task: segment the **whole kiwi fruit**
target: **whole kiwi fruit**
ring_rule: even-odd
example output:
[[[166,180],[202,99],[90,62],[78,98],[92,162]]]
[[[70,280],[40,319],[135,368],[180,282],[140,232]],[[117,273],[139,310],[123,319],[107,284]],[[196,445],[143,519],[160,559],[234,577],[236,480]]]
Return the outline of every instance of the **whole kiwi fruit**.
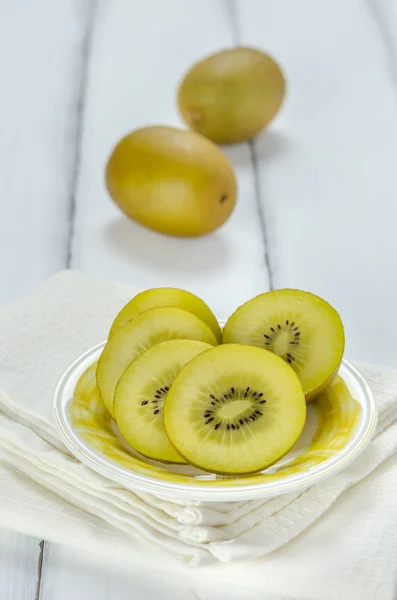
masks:
[[[178,236],[200,236],[216,229],[226,221],[234,208],[236,197],[236,180],[233,168],[224,153],[214,144],[204,137],[194,132],[166,126],[151,126],[134,131],[121,139],[113,150],[106,166],[106,184],[111,197],[121,210],[134,220],[147,227],[163,233]]]
[[[188,72],[180,85],[178,93],[178,105],[182,117],[189,127],[219,144],[229,144],[249,140],[270,123],[280,109],[285,93],[285,79],[279,66],[268,54],[256,49],[245,47],[237,47],[216,53],[195,64]]]

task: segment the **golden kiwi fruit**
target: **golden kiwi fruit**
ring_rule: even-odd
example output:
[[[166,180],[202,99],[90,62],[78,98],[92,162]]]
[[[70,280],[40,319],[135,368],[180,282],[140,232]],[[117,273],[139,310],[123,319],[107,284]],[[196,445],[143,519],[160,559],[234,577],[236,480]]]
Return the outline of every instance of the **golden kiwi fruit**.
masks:
[[[223,152],[213,143],[197,133],[166,126],[150,126],[132,132],[120,140],[112,152],[106,167],[106,183],[110,196],[123,212],[137,222],[149,228],[167,234],[178,236],[200,236],[213,231],[223,224],[230,215],[234,207],[236,198],[236,180],[233,168]]]
[[[97,385],[104,403],[109,413],[114,414],[113,405],[115,389],[121,377],[128,366],[144,352],[156,344],[173,339],[193,339],[217,346],[217,339],[211,328],[195,315],[185,310],[174,307],[156,307],[148,310],[130,321],[122,327],[109,339],[100,356],[96,372]]]
[[[171,385],[164,404],[164,427],[170,441],[180,455],[193,465],[210,472],[228,475],[244,475],[262,470],[273,464],[288,452],[301,434],[306,418],[305,398],[298,377],[286,363],[274,354],[263,349],[239,344],[225,344],[199,353],[182,368]]]
[[[143,455],[162,462],[185,463],[184,459],[178,454],[169,441],[165,432],[163,421],[163,406],[168,392],[175,378],[182,368],[194,357],[212,347],[207,343],[195,340],[181,339],[174,339],[154,345],[131,363],[125,371],[117,385],[114,398],[114,413],[117,424],[123,437],[132,447]]]
[[[223,330],[223,343],[244,344],[258,346],[276,354],[288,363],[297,374],[308,402],[314,400],[331,384],[337,373],[344,353],[345,338],[342,320],[336,310],[325,300],[309,292],[293,289],[280,289],[261,294],[243,304],[229,318]]]
[[[182,117],[189,127],[218,144],[231,144],[251,139],[270,123],[280,109],[285,93],[285,79],[279,66],[268,54],[256,49],[245,47],[237,47],[216,53],[195,64],[188,72],[180,85],[178,93],[178,105]]]
[[[222,340],[221,330],[218,321],[207,304],[200,298],[194,294],[185,290],[174,288],[152,288],[139,293],[126,304],[117,315],[111,327],[109,334],[109,339],[118,331],[132,320],[141,314],[153,308],[164,307],[174,307],[182,309],[192,313],[207,324],[213,331],[219,344]]]

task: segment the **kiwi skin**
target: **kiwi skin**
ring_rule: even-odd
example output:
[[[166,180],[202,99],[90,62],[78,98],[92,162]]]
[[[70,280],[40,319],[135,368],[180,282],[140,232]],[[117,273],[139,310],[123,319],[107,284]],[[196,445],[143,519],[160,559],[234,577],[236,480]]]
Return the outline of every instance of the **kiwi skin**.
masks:
[[[341,361],[335,370],[323,383],[323,384],[311,391],[305,394],[306,403],[308,404],[318,399],[330,386],[338,374],[339,369],[341,364]]]
[[[296,443],[301,435],[305,425],[304,423],[298,437],[288,449],[284,454],[279,457],[272,463],[268,464],[262,469],[241,473],[232,473],[230,472],[226,474],[223,472],[216,470],[212,470],[210,471],[203,468],[203,466],[198,465],[193,461],[186,458],[181,451],[177,449],[175,445],[172,442],[170,438],[168,438],[171,444],[181,457],[187,464],[192,466],[200,470],[216,474],[221,476],[225,478],[241,478],[254,475],[255,474],[261,473],[262,470],[267,469],[271,467],[278,462],[284,458],[290,451]]]
[[[142,452],[137,450],[130,444],[126,441],[121,433],[120,429],[118,428],[121,436],[123,440],[128,446],[130,448],[136,453],[141,456],[151,461],[158,463],[169,465],[178,465],[185,466],[189,464],[184,457],[182,457],[181,453],[177,450],[173,444],[171,444],[179,456],[180,456],[181,460],[179,461],[173,460],[175,461],[168,460],[161,458],[154,458]],[[115,420],[115,417],[112,418]]]
[[[133,450],[134,452],[148,460],[158,463],[169,465],[187,466],[193,463],[190,463],[182,456],[180,452],[177,451],[181,458],[181,460],[177,462],[178,461],[171,461],[163,459],[151,457],[137,450],[132,446],[126,442]],[[176,447],[172,444],[172,445],[176,451]]]
[[[178,94],[178,105],[181,116],[190,128],[219,144],[230,144],[246,141],[254,137],[271,122],[281,107],[285,94],[286,82],[280,67],[272,57],[258,49],[241,46],[235,48],[223,50],[207,57],[197,63],[188,71],[179,87]]]
[[[141,225],[164,234],[181,237],[196,237],[208,234],[220,227],[230,216],[235,206],[237,194],[237,182],[234,170],[229,160],[223,152],[208,139],[193,131],[189,131],[167,126],[150,126],[133,131],[121,139],[113,149],[107,163],[105,173],[106,186],[112,200],[127,216]]]
[[[123,437],[123,440],[134,452],[143,457],[151,461],[169,465],[175,465],[186,466],[190,464],[181,454],[180,452],[176,450],[175,445],[171,444],[179,455],[180,455],[181,459],[182,460],[178,462],[174,461],[169,461],[164,459],[156,458],[151,457],[137,450],[127,442],[126,442]]]
[[[241,473],[232,473],[230,472],[226,474],[223,472],[216,470],[207,471],[214,474],[223,476],[225,478],[232,478],[236,477],[240,478],[253,475],[259,473],[264,469],[259,469],[257,470]],[[167,433],[169,441],[176,451],[186,463],[202,471],[206,471],[203,466],[197,464],[193,461],[186,458],[182,452],[175,446],[170,438]],[[301,435],[305,425],[304,422],[298,437],[291,445],[284,454],[279,457],[272,463],[266,465],[265,470],[271,467],[278,462],[287,455],[296,443]],[[166,434],[167,432],[166,428],[165,426]]]
[[[211,348],[210,344],[194,340],[171,340],[155,344],[129,365],[117,384],[114,396],[114,417],[122,437],[135,451],[151,460],[169,464],[186,464],[184,460],[176,450],[175,456],[166,448],[154,445],[149,449],[141,445],[142,437],[136,445],[137,438],[131,435],[130,427],[134,422],[134,415],[137,416],[137,412],[133,409],[133,414],[125,415],[131,400],[125,398],[125,393],[130,394],[132,389],[136,390],[132,400],[133,405],[140,404],[143,396],[150,411],[156,410],[161,411],[171,385],[174,374],[185,364],[200,353]],[[153,439],[151,434],[157,435],[156,431],[151,430],[151,424],[146,424],[139,426],[139,430],[144,432],[145,440]],[[156,418],[155,429],[162,428],[163,423],[162,412]],[[161,433],[161,444],[168,437],[163,429]],[[154,407],[150,400],[154,400],[156,403]],[[142,381],[137,381],[137,377],[142,377]]]
[[[207,304],[200,298],[194,294],[185,290],[177,288],[163,288],[148,289],[135,295],[120,311],[113,322],[109,334],[109,339],[123,326],[144,312],[152,308],[165,307],[174,307],[183,309],[194,314],[208,325],[215,333],[218,343],[221,343],[222,337],[221,329],[215,316]]]

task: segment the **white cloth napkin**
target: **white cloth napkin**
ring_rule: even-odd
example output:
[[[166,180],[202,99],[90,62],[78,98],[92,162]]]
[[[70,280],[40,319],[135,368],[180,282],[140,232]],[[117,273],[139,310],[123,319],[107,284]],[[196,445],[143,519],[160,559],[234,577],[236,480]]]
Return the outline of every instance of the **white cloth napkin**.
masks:
[[[115,313],[138,290],[89,278],[77,272],[62,272],[18,303],[5,309],[0,315],[0,452],[2,458],[0,496],[0,524],[24,532],[97,551],[112,552],[125,558],[137,555],[172,557],[193,565],[261,557],[282,548],[285,553],[293,544],[286,543],[308,529],[299,539],[307,539],[313,531],[320,528],[332,504],[337,500],[340,517],[346,504],[343,499],[354,490],[340,494],[364,478],[389,457],[395,462],[397,447],[397,372],[372,368],[362,369],[376,396],[380,413],[377,435],[358,461],[333,478],[302,493],[286,495],[268,501],[216,504],[166,502],[153,496],[122,488],[98,475],[71,457],[58,439],[52,420],[52,397],[57,380],[70,363],[88,348],[104,339]],[[379,546],[372,557],[377,565],[384,538],[397,537],[397,500],[378,486],[376,491],[378,505],[361,523],[360,519],[369,491],[352,506],[350,515],[360,522],[360,532],[377,539]],[[397,490],[397,474],[395,469],[386,472],[387,484]],[[351,544],[350,564],[352,569],[363,557]],[[397,545],[388,553],[397,562]],[[397,565],[389,577],[397,576]],[[366,481],[356,487],[365,489]],[[380,578],[386,571],[378,568]],[[376,519],[376,532],[371,519]],[[337,540],[336,530],[331,532]]]

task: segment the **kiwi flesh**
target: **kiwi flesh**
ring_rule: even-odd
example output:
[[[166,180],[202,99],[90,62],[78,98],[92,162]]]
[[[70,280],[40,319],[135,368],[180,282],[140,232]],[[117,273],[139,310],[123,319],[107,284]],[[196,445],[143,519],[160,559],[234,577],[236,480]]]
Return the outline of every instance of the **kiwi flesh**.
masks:
[[[113,406],[114,394],[117,384],[127,367],[140,355],[154,345],[167,340],[178,339],[193,339],[205,342],[211,345],[217,345],[217,340],[215,335],[208,325],[191,313],[179,308],[171,307],[161,307],[148,310],[132,320],[113,335],[104,348],[98,362],[96,374],[97,384],[104,403],[110,414],[114,417]]]
[[[192,464],[204,470],[225,475],[244,475],[262,470],[276,462],[292,448],[301,433],[306,419],[306,403],[300,382],[294,371],[281,359],[271,352],[255,347],[228,343],[206,351],[191,360],[178,374],[168,393],[164,406],[164,424],[167,435],[179,454]]]
[[[178,373],[189,361],[202,352],[211,348],[209,344],[194,340],[173,340],[163,342],[152,347],[135,360],[126,370],[122,376],[117,386],[114,399],[114,411],[116,422],[123,437],[135,450],[152,459],[164,462],[185,463],[184,459],[179,455],[171,444],[165,432],[163,421],[163,404],[169,390]]]
[[[307,402],[312,401],[331,384],[338,371],[343,355],[345,343],[344,328],[339,314],[329,303],[312,293],[291,289],[281,289],[262,294],[243,304],[228,320],[223,330],[223,343],[238,343],[256,346],[269,350],[284,359],[296,372],[301,382]]]
[[[122,326],[126,325],[129,321],[150,309],[165,306],[170,306],[180,308],[192,313],[206,323],[213,331],[216,336],[219,343],[221,342],[221,330],[216,318],[206,303],[197,296],[190,292],[181,289],[173,288],[152,288],[138,294],[124,306],[115,319],[110,330],[109,338],[113,336]]]

